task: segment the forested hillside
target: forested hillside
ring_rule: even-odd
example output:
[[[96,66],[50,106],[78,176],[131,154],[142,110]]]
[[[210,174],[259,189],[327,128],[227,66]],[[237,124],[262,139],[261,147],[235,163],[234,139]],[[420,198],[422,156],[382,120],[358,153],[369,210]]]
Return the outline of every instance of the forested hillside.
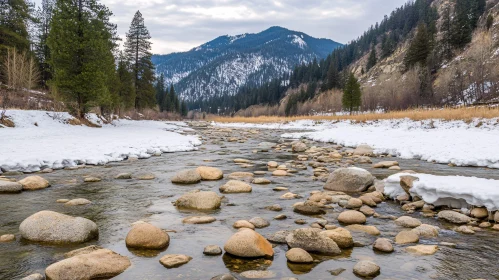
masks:
[[[341,100],[341,91],[344,87],[348,73],[353,72],[362,85],[362,110],[380,110],[402,109],[418,106],[434,106],[464,104],[483,102],[496,98],[498,94],[499,72],[497,68],[498,50],[498,1],[472,0],[418,0],[408,3],[397,9],[367,30],[363,35],[344,46],[335,50],[326,59],[296,66],[289,76],[284,75],[281,79],[268,83],[261,87],[244,88],[233,98],[215,99],[202,103],[194,104],[193,108],[214,112],[213,107],[219,103],[223,113],[231,114],[255,104],[272,105],[290,102],[295,103],[290,107],[313,103],[317,95],[340,95],[340,97],[321,97],[321,100]],[[342,110],[341,103],[328,106],[337,111]],[[309,112],[293,110],[302,113],[314,113],[314,108],[309,108]],[[281,109],[287,104],[281,104]],[[322,104],[315,104],[322,108]]]

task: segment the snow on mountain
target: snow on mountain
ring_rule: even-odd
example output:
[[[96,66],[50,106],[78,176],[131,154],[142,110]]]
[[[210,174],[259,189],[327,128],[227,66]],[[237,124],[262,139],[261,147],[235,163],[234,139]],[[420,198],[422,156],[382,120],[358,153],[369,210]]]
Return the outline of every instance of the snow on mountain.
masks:
[[[325,57],[342,44],[326,39],[317,39],[300,32],[293,31],[280,27],[273,27],[256,34],[244,34],[233,36],[224,35],[197,47],[187,52],[153,56],[153,62],[156,66],[157,73],[163,73],[167,84],[174,84],[177,92],[184,99],[191,101],[224,95],[235,95],[240,87],[246,84],[258,85],[290,72],[296,65]]]

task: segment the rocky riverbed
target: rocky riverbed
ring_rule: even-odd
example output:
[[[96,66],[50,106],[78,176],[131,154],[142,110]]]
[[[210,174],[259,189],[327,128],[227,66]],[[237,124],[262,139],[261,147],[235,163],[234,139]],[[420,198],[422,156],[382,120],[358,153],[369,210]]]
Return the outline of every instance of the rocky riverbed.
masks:
[[[398,172],[410,170],[420,173],[474,176],[499,180],[498,172],[484,168],[452,167],[414,160],[403,160],[386,156],[373,156],[369,147],[352,148],[307,141],[281,140],[279,130],[234,129],[209,127],[198,123],[193,126],[204,142],[199,151],[165,154],[144,160],[134,159],[102,166],[83,166],[66,170],[50,170],[37,174],[4,174],[0,186],[8,190],[0,195],[0,279],[18,279],[38,273],[52,279],[74,279],[75,272],[83,279],[103,278],[128,279],[294,279],[356,279],[361,278],[398,279],[498,279],[499,235],[494,214],[477,207],[463,214],[461,209],[436,208],[408,195],[393,202],[382,195],[383,179]],[[405,187],[410,188],[411,181],[410,177],[401,180]]]

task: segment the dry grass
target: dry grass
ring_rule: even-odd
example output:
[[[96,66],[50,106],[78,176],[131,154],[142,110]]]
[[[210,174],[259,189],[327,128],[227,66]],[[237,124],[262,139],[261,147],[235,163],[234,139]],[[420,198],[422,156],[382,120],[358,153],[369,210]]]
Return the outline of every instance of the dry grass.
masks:
[[[385,113],[373,113],[342,116],[303,116],[287,117],[271,116],[249,117],[223,117],[212,115],[207,116],[207,121],[236,123],[234,122],[255,123],[267,123],[302,120],[304,119],[315,120],[352,120],[360,122],[376,120],[408,118],[417,121],[430,119],[455,120],[461,120],[469,122],[475,118],[489,119],[494,118],[499,118],[499,107],[490,107],[482,106],[480,107],[467,107],[453,108],[408,110],[400,111],[393,111]]]

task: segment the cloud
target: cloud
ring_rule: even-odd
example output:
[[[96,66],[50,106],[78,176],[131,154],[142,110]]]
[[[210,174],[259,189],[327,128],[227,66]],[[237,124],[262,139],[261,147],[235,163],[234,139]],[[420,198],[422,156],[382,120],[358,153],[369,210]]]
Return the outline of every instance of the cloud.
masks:
[[[245,33],[256,33],[264,30],[272,26],[280,26],[294,30],[303,32],[315,37],[328,38],[342,43],[346,43],[358,37],[372,25],[381,20],[385,14],[390,14],[392,10],[403,5],[408,0],[315,0],[311,1],[295,0],[248,0],[244,1],[236,0],[101,0],[103,4],[107,5],[114,14],[112,21],[118,25],[118,34],[124,38],[134,14],[137,10],[141,11],[152,37],[153,47],[153,53],[167,53],[188,50],[222,35],[235,35]],[[36,0],[37,4],[42,0]]]

